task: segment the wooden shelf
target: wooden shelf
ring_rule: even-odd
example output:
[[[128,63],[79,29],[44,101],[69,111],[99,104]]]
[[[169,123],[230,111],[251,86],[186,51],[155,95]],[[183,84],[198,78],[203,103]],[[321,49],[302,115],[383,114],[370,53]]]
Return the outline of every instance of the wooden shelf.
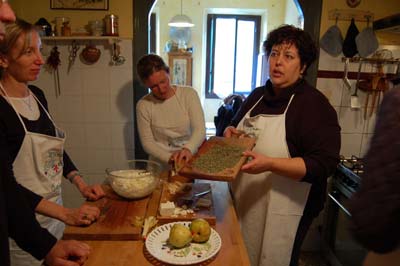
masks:
[[[328,16],[330,20],[349,21],[353,19],[356,21],[363,21],[367,22],[368,21],[372,23],[374,15],[373,13],[369,11],[365,11],[354,9],[334,9],[329,11],[329,15]]]
[[[320,78],[340,79],[344,78],[344,72],[342,71],[319,70],[318,70],[318,74],[317,77]],[[360,80],[367,79],[372,79],[372,77],[377,74],[376,73],[366,72],[361,72],[360,75]],[[348,79],[353,80],[357,80],[358,72],[348,72],[348,76],[347,74]],[[397,75],[392,73],[388,73],[386,74],[385,74],[388,79],[392,79]]]
[[[113,36],[81,36],[78,35],[74,36],[45,36],[40,38],[44,41],[64,41],[83,40],[105,40],[111,42],[109,43],[118,42],[124,40],[128,40],[132,38],[125,37]]]

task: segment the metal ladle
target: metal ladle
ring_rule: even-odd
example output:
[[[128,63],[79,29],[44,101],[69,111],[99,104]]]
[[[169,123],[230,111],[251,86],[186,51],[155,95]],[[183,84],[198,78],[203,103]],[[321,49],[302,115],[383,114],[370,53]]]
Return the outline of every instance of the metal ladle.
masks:
[[[343,81],[345,86],[346,86],[348,90],[351,90],[351,84],[349,79],[348,78],[348,70],[350,59],[351,58],[346,58],[345,62],[344,73]]]
[[[120,48],[114,41],[113,45],[112,56],[112,62],[111,60],[110,65],[120,65],[124,64],[126,59],[120,54]]]

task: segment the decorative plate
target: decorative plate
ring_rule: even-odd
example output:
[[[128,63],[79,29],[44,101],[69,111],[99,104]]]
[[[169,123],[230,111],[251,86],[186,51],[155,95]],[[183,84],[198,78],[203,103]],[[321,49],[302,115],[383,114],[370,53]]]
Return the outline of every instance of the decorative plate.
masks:
[[[190,221],[185,222],[175,222],[162,225],[153,230],[146,238],[145,245],[150,254],[157,259],[166,263],[178,265],[188,265],[203,262],[213,257],[221,248],[221,239],[218,233],[212,228],[210,237],[208,241],[204,243],[191,243],[187,246],[179,249],[174,248],[170,245],[167,242],[169,236],[170,230],[174,224],[179,223],[190,227]]]

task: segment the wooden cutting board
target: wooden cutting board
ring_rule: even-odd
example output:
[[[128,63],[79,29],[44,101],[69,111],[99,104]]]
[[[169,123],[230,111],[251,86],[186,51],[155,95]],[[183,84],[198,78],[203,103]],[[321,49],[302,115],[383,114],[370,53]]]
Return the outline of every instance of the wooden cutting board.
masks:
[[[133,227],[132,223],[134,220],[135,216],[145,216],[148,204],[152,195],[142,199],[136,200],[130,200],[120,197],[114,193],[111,187],[107,185],[103,185],[103,188],[107,196],[95,202],[86,202],[85,204],[99,207],[101,213],[99,219],[94,223],[85,227],[67,226],[64,232],[63,239],[90,240],[137,240],[141,239],[141,235],[142,227]]]
[[[192,158],[179,172],[180,175],[193,178],[213,180],[220,181],[231,181],[235,179],[239,172],[241,167],[246,161],[246,157],[242,156],[239,160],[237,160],[233,167],[223,169],[217,172],[204,171],[195,167],[194,164],[197,160],[203,156],[207,156],[206,154],[212,150],[218,148],[230,146],[232,147],[236,146],[240,147],[244,150],[250,150],[254,147],[255,143],[255,139],[246,137],[244,138],[236,138],[212,137],[209,139],[200,146],[198,151]],[[225,155],[220,157],[226,157]]]
[[[159,222],[161,224],[178,221],[189,221],[198,218],[202,218],[208,221],[212,225],[216,225],[216,217],[214,211],[214,205],[213,201],[212,188],[210,192],[202,196],[203,199],[211,200],[211,206],[208,208],[200,208],[196,210],[193,214],[180,215],[176,216],[161,216],[158,207],[157,215],[157,219]],[[210,184],[206,183],[190,183],[184,184],[192,187],[192,191],[184,193],[179,193],[171,194],[167,187],[169,183],[164,183],[160,199],[160,203],[163,203],[169,201],[176,203],[180,197],[187,195],[191,193],[195,193],[206,190],[206,189],[211,188]]]

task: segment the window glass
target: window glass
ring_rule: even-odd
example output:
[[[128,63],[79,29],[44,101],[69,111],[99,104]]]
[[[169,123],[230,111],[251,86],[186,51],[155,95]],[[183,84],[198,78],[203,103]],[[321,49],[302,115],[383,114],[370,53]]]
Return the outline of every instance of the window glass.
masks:
[[[215,49],[214,72],[214,81],[213,83],[214,93],[223,98],[227,96],[226,93],[232,91],[233,85],[234,62],[235,44],[235,36],[236,20],[234,19],[216,18],[216,28]]]
[[[255,34],[254,30],[255,28],[255,23],[252,21],[238,21],[237,42],[237,50],[240,51],[237,55],[236,60],[236,69],[235,78],[236,76],[234,91],[237,92],[250,92],[252,88],[253,68],[253,61]]]

